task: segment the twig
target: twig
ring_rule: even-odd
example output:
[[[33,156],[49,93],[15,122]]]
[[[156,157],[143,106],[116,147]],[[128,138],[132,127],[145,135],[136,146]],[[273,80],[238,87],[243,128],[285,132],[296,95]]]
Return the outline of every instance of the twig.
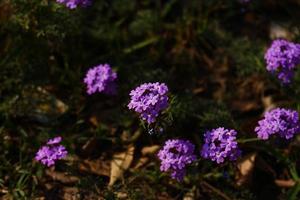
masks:
[[[221,197],[226,200],[230,200],[232,199],[218,189],[211,185],[205,181],[202,181],[201,184],[209,189],[214,192]]]

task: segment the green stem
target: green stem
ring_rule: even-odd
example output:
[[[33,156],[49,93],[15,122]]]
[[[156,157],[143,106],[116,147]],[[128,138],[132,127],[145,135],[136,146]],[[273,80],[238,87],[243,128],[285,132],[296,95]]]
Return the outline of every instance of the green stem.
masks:
[[[237,142],[240,143],[246,143],[250,142],[261,141],[261,139],[259,138],[248,138],[246,139],[238,139]]]
[[[300,190],[300,185],[298,182],[297,185],[294,186],[289,193],[288,198],[290,200],[296,200],[297,198],[297,196]]]
[[[299,177],[297,172],[295,164],[290,164],[289,169],[291,175],[294,181],[298,181]]]

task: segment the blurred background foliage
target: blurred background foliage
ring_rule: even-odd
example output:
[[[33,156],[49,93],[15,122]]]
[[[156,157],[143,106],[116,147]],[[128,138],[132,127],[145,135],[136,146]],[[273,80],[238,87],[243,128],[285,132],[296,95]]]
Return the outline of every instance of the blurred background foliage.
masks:
[[[159,164],[155,158],[142,167],[132,167],[145,157],[141,153],[145,146],[161,145],[168,138],[184,138],[193,140],[199,150],[201,146],[203,132],[210,128],[223,126],[238,129],[240,139],[255,137],[253,130],[256,122],[264,111],[275,106],[282,106],[299,108],[300,77],[299,70],[292,86],[282,86],[274,77],[266,73],[263,55],[272,39],[281,37],[300,43],[300,2],[296,0],[252,0],[248,4],[235,0],[94,0],[91,7],[70,10],[52,0],[0,0],[0,9],[0,186],[2,199],[33,199],[37,198],[56,199],[202,199],[264,199],[296,199],[300,186],[275,185],[277,179],[290,179],[293,170],[297,174],[299,140],[287,145],[272,141],[267,145],[275,146],[280,152],[270,152],[266,149],[260,148],[261,144],[241,144],[245,155],[255,152],[256,158],[254,171],[248,184],[237,185],[241,178],[237,178],[238,170],[235,164],[217,166],[207,161],[202,161],[192,167],[186,180],[181,184],[173,182],[168,176],[159,172]],[[171,106],[163,115],[157,127],[145,127],[134,113],[128,112],[129,91],[143,82],[166,82],[171,92]],[[118,73],[118,96],[111,97],[100,94],[90,96],[86,94],[83,79],[87,70],[100,63],[109,63]],[[36,151],[48,138],[61,134],[70,154],[67,160],[58,164],[54,171],[67,173],[71,177],[53,178],[54,170],[47,170],[33,160]],[[108,189],[110,163],[115,153],[124,151],[134,145],[133,161],[123,179]],[[283,151],[288,158],[287,163],[277,158]],[[82,162],[90,166],[89,170],[83,167]]]

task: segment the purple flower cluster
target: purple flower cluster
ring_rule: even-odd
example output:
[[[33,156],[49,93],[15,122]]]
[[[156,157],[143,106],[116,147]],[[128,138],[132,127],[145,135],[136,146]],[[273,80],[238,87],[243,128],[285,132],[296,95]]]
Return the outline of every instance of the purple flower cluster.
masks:
[[[91,4],[91,0],[55,0],[59,3],[65,4],[68,8],[73,9],[77,8],[78,6],[85,7],[89,6]]]
[[[292,78],[293,78],[294,72],[295,67],[299,64],[300,64],[300,44],[293,43],[282,39],[276,39],[278,40],[274,40],[270,48],[266,51],[265,55],[265,59],[267,64],[267,70],[270,72],[274,73],[278,73],[277,76],[283,83],[290,83]]]
[[[248,3],[252,0],[239,0],[240,3]]]
[[[130,92],[131,100],[129,104],[128,103],[128,108],[134,110],[139,113],[141,118],[144,120],[146,120],[148,124],[154,123],[156,119],[160,112],[168,107],[168,98],[167,94],[168,92],[168,88],[165,83],[161,83],[155,82],[157,83],[146,83],[141,85],[135,89]]]
[[[164,147],[159,151],[158,156],[161,161],[161,163],[160,170],[166,172],[170,172],[172,178],[178,180],[178,181],[182,181],[186,171],[186,166],[196,160],[196,155],[194,155],[194,151],[195,147],[192,143],[187,140],[183,140],[175,139],[174,140],[170,140],[166,141]]]
[[[63,158],[66,157],[67,153],[67,152],[64,146],[63,147],[60,143],[62,139],[61,137],[55,137],[55,138],[48,140],[47,144],[41,147],[37,153],[36,154],[35,159],[45,165],[49,167],[55,164],[55,161]]]
[[[292,138],[296,133],[300,132],[300,125],[298,112],[293,110],[280,108],[277,108],[265,113],[264,118],[258,122],[259,125],[255,128],[255,132],[257,133],[258,138],[265,140],[267,140],[271,135],[278,134],[280,137],[288,139]]]
[[[84,81],[87,86],[87,92],[88,94],[92,94],[98,92],[103,92],[103,93],[111,95],[116,94],[116,83],[117,75],[111,68],[108,64],[101,64],[99,65],[88,70],[88,71],[84,80]]]
[[[238,156],[240,156],[241,152],[238,148],[237,142],[236,139],[237,132],[235,130],[231,130],[225,129],[222,127],[215,129],[210,130],[212,131],[207,131],[204,136],[205,138],[205,143],[202,148],[201,153],[202,158],[207,158],[218,163],[223,163],[225,160],[227,158],[232,161],[237,159]]]

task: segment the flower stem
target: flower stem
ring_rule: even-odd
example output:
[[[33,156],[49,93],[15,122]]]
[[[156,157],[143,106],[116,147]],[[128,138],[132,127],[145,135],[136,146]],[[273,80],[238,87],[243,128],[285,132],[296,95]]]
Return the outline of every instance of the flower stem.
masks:
[[[258,141],[262,140],[259,138],[249,138],[245,139],[238,139],[237,142],[240,143],[245,143]]]

